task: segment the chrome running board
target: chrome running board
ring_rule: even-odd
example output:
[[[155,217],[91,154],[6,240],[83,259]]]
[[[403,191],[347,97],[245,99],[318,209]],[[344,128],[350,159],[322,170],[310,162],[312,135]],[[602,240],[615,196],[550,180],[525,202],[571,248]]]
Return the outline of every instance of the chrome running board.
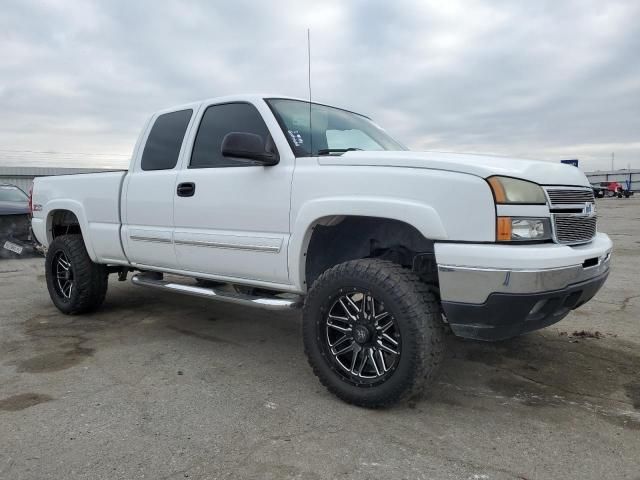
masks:
[[[167,291],[171,291],[210,299],[225,302],[271,310],[288,310],[300,308],[302,304],[301,297],[297,296],[289,299],[272,296],[261,297],[248,295],[235,292],[229,292],[218,289],[188,285],[147,277],[143,274],[136,274],[132,276],[131,281],[134,285],[150,287]]]

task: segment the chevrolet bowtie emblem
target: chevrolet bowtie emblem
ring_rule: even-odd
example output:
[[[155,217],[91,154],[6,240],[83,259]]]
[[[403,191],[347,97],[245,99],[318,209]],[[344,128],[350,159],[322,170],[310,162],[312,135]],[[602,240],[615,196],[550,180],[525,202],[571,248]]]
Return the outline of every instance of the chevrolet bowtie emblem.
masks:
[[[586,215],[590,215],[593,213],[594,207],[593,209],[593,204],[590,202],[585,202],[583,210],[583,213]]]

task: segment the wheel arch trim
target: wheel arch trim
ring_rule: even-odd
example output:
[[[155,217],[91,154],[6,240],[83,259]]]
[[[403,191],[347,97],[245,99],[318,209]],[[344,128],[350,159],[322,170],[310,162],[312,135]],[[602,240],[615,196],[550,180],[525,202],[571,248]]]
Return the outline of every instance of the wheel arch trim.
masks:
[[[292,235],[289,244],[289,254],[288,259],[290,280],[299,291],[306,291],[305,279],[306,273],[306,254],[315,226],[319,224],[325,224],[335,217],[355,216],[383,218],[389,220],[396,220],[412,226],[427,239],[434,240],[447,240],[448,236],[440,216],[434,208],[428,205],[404,199],[377,197],[346,197],[339,197],[323,198],[308,202],[301,207],[292,221]]]
[[[95,251],[88,235],[89,229],[89,224],[82,204],[77,201],[69,199],[53,200],[47,203],[44,210],[44,215],[46,219],[45,224],[45,233],[48,247],[53,240],[53,236],[52,225],[54,214],[59,211],[68,211],[74,214],[78,221],[83,241],[88,254],[90,258],[93,262],[97,262],[97,258]]]

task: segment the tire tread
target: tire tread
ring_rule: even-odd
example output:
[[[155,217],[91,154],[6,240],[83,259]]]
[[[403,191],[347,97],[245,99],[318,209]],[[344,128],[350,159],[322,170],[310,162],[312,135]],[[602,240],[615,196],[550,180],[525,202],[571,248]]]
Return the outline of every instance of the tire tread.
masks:
[[[97,309],[104,301],[108,286],[108,275],[105,265],[93,263],[87,252],[82,236],[77,234],[57,236],[48,249],[46,260],[47,285],[53,302],[59,310],[66,314],[73,315],[91,312]],[[54,254],[62,249],[69,255],[74,271],[74,287],[75,293],[69,302],[63,302],[57,296],[53,283],[51,262]]]
[[[413,373],[405,384],[400,384],[393,391],[377,394],[374,389],[364,395],[351,393],[345,389],[341,388],[334,375],[327,375],[320,362],[325,361],[313,355],[308,331],[310,327],[306,325],[305,344],[305,353],[315,374],[328,390],[346,402],[372,408],[387,407],[395,403],[415,398],[421,394],[425,386],[434,378],[442,359],[444,351],[443,335],[444,327],[440,314],[440,308],[438,299],[430,287],[411,271],[387,260],[375,259],[362,259],[347,262],[337,265],[326,271],[315,281],[307,296],[303,311],[305,322],[312,317],[310,309],[320,304],[322,299],[318,298],[324,286],[338,284],[342,278],[354,276],[373,282],[397,299],[403,307],[396,315],[403,315],[409,328],[407,335],[417,338],[416,347],[411,353],[411,369]]]

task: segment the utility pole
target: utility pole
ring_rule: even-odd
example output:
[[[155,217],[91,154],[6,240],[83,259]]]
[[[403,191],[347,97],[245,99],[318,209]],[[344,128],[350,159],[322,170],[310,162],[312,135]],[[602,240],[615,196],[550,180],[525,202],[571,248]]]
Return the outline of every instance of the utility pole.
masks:
[[[615,158],[615,154],[616,153],[612,152],[611,157],[611,170],[614,171],[614,164]]]

